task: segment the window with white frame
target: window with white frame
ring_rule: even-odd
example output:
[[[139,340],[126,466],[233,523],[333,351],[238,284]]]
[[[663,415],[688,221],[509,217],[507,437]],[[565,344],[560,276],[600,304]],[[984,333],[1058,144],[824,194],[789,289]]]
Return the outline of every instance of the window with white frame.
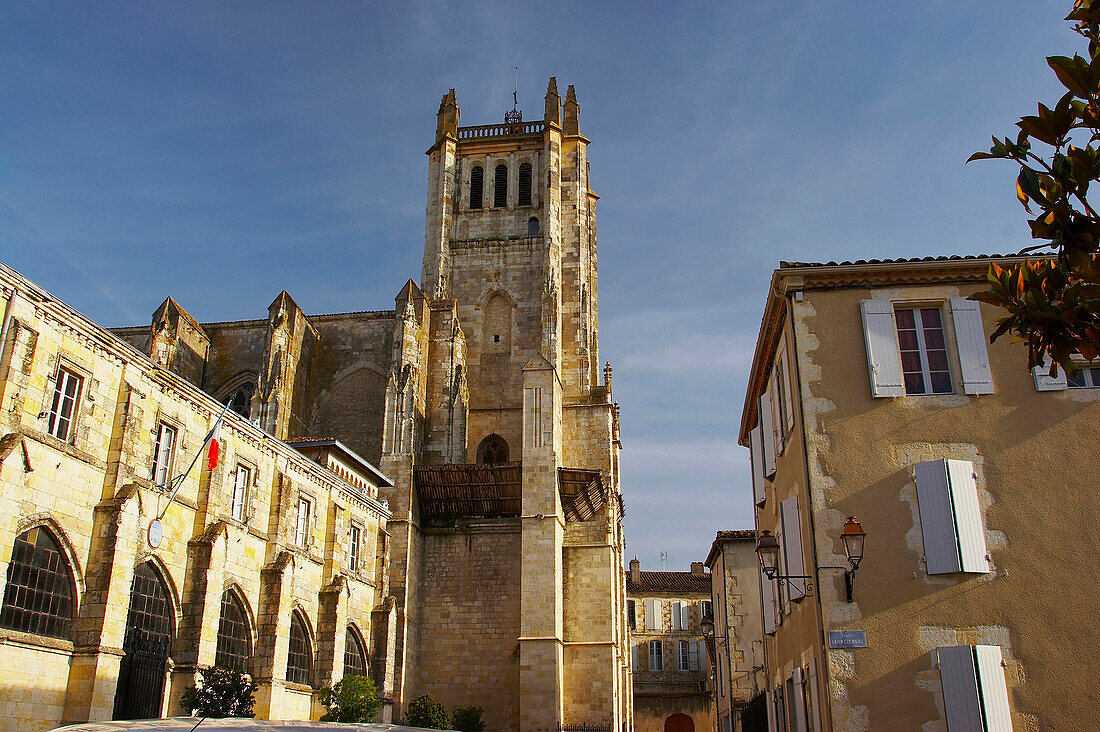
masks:
[[[636,604],[634,600],[627,600],[627,614],[628,626],[631,630],[635,630],[637,627],[636,608]]]
[[[177,432],[176,428],[163,422],[159,423],[154,455],[153,480],[154,484],[160,487],[166,487],[171,475],[175,452],[177,437]]]
[[[248,497],[249,487],[251,483],[252,470],[248,466],[241,464],[237,464],[234,479],[234,483],[231,501],[231,514],[232,518],[238,521],[244,521],[246,516],[246,508]]]
[[[936,664],[940,671],[945,714],[949,729],[992,731],[1012,729],[1011,714],[1004,670],[1002,649],[998,646],[986,645],[970,646],[949,646],[936,649]]]
[[[690,659],[692,642],[684,641],[678,641],[679,671],[690,671]]]
[[[302,548],[308,548],[309,541],[309,530],[312,506],[312,502],[308,498],[300,497],[298,503],[297,521],[296,526],[295,541],[296,545]]]
[[[708,600],[700,601],[700,611],[701,617],[708,618],[713,618],[713,609],[712,602]]]
[[[1066,373],[1067,388],[1100,388],[1100,366],[1089,366],[1079,365],[1077,373],[1073,374]]]
[[[82,390],[83,378],[72,371],[65,368],[59,368],[55,384],[55,390],[50,409],[47,432],[61,441],[68,441],[72,432],[72,425],[76,418],[78,400]]]
[[[924,307],[902,308],[895,308],[895,317],[905,391],[907,395],[945,394],[953,392],[941,309],[937,307]]]
[[[682,631],[687,629],[687,613],[687,603],[680,601],[673,601],[671,604],[672,626],[672,630],[677,631]]]
[[[358,572],[360,568],[360,554],[361,528],[354,524],[350,526],[349,539],[349,558],[348,562],[349,570],[353,572]]]
[[[649,643],[649,669],[652,671],[663,671],[663,649],[661,640],[651,640]]]

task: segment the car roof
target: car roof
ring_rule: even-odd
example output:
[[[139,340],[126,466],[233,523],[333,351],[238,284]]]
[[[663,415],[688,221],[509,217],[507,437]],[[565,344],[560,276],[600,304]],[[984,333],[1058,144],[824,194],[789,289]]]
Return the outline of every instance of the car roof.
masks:
[[[54,732],[138,732],[145,731],[168,732],[219,732],[224,730],[241,732],[246,730],[289,732],[421,732],[422,728],[410,727],[391,724],[361,723],[330,723],[299,720],[265,720],[234,718],[221,719],[187,717],[181,718],[81,723],[60,728]]]

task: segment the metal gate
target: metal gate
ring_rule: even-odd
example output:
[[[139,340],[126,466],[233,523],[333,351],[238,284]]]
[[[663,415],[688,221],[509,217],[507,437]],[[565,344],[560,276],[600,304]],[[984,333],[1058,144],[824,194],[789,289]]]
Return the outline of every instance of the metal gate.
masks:
[[[743,732],[768,732],[767,705],[767,695],[762,693],[758,695],[741,708],[740,714],[741,724],[741,728]]]
[[[113,718],[122,720],[156,718],[161,716],[169,653],[173,632],[172,610],[164,584],[157,572],[149,563],[143,563],[135,571],[131,593],[121,664],[116,692]]]

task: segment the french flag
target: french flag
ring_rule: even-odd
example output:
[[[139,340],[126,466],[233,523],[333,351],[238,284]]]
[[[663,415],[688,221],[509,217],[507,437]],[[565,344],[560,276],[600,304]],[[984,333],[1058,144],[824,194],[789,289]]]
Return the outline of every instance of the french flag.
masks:
[[[219,438],[220,434],[221,417],[220,416],[216,423],[208,438],[209,447],[208,448],[208,470],[213,471],[218,463],[220,448]]]

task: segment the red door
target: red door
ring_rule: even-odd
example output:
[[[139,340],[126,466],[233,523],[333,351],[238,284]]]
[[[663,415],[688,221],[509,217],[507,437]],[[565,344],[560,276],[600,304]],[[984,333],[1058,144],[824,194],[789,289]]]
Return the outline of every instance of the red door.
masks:
[[[692,718],[688,715],[681,713],[670,715],[665,721],[664,728],[664,732],[694,732],[695,728]]]

